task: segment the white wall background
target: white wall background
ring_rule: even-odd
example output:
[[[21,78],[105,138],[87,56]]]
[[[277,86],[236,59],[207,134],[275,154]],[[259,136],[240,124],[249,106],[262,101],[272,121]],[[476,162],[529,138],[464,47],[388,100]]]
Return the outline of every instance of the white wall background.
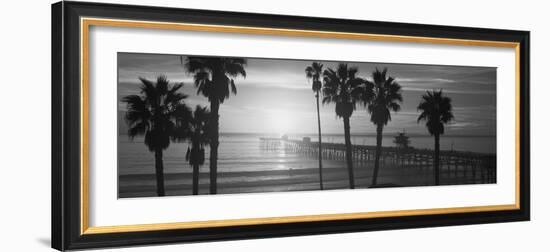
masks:
[[[545,130],[550,122],[546,101],[550,86],[544,74],[550,69],[547,58],[550,54],[550,30],[548,14],[549,6],[543,1],[487,1],[387,0],[383,1],[345,0],[332,1],[306,0],[249,1],[241,0],[222,1],[204,0],[120,0],[116,2],[219,10],[374,20],[527,30],[531,30],[531,80],[532,118],[531,122],[532,138],[532,221],[528,222],[402,230],[284,238],[124,248],[115,251],[303,251],[338,251],[343,249],[387,251],[548,251],[548,230],[550,226],[550,185],[550,170],[544,158],[550,136]],[[0,251],[48,251],[50,239],[50,55],[50,0],[28,0],[24,1],[4,1],[0,13],[0,59],[1,65],[0,106]]]

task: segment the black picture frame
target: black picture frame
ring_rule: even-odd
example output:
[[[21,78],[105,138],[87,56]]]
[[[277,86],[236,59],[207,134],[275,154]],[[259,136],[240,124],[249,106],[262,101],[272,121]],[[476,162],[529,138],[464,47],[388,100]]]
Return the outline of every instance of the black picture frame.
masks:
[[[51,192],[52,247],[59,250],[65,250],[164,243],[243,239],[382,230],[518,221],[526,221],[530,219],[530,165],[529,54],[529,31],[519,31],[401,23],[336,19],[202,10],[76,2],[60,2],[52,5],[52,160]],[[165,22],[177,22],[306,30],[316,30],[342,32],[473,40],[487,40],[519,43],[520,58],[519,77],[520,84],[519,95],[519,166],[519,209],[510,210],[424,215],[342,220],[298,222],[279,224],[245,225],[221,227],[149,231],[107,233],[103,234],[81,234],[81,191],[80,150],[81,142],[80,77],[80,17],[94,17]]]

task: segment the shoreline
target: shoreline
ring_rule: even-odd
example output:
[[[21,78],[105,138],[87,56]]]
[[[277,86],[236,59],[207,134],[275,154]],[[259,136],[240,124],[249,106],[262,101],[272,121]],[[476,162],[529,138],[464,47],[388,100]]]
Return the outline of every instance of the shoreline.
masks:
[[[241,172],[218,172],[218,194],[304,191],[319,190],[319,179],[318,168],[307,168],[303,169]],[[401,187],[420,186],[433,186],[433,169],[426,167],[417,167],[386,165],[386,167],[381,167],[379,177],[379,184],[393,184]],[[139,174],[135,175],[119,175],[119,198],[140,197],[146,197],[155,196],[156,186],[156,174]],[[192,187],[192,173],[173,173],[165,174],[166,191],[168,195],[191,195]],[[484,183],[489,184],[480,177],[473,177],[471,172],[464,172],[467,167],[459,167],[456,169],[441,169],[441,185],[458,185]],[[346,167],[341,168],[331,168],[323,169],[323,182],[325,190],[348,189],[348,175]],[[372,174],[372,165],[365,167],[354,167],[356,188],[369,188]],[[208,194],[209,182],[209,173],[201,172],[199,182],[199,194]]]

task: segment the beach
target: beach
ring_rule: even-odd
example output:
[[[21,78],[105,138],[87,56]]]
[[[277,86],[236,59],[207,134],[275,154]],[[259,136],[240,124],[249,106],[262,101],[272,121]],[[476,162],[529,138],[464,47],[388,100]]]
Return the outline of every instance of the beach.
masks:
[[[317,156],[290,150],[282,145],[276,148],[266,148],[260,139],[264,134],[222,134],[220,138],[220,146],[218,164],[218,194],[274,192],[316,190],[320,189],[318,162]],[[148,151],[141,138],[131,140],[125,135],[119,135],[119,152],[118,169],[119,189],[118,194],[120,198],[155,196],[156,185],[154,163],[154,155]],[[164,153],[164,162],[166,195],[191,195],[192,191],[191,175],[192,169],[185,159],[188,143],[172,143]],[[428,162],[422,165],[397,163],[393,160],[381,161],[378,183],[384,185],[413,186],[424,186],[433,185],[433,170]],[[345,189],[349,187],[347,166],[343,158],[335,157],[323,160],[323,179],[324,189]],[[486,183],[478,173],[475,178],[466,166],[446,166],[442,164],[440,169],[441,175],[441,184],[461,184]],[[479,137],[442,139],[442,151],[447,146],[457,149],[461,147],[460,143],[467,143],[472,146],[463,148],[483,148],[483,150],[492,150],[493,137]],[[354,160],[355,183],[357,188],[366,188],[370,186],[374,163],[370,160]],[[199,194],[208,194],[209,180],[209,165],[207,157],[204,164],[200,168]],[[424,138],[411,138],[412,145],[420,149],[423,143],[428,146],[434,140],[428,137]],[[353,136],[354,144],[370,144],[373,140],[373,136]],[[338,143],[344,139],[338,135],[323,136],[326,142]],[[383,146],[392,146],[390,138]],[[209,154],[206,147],[206,158]]]

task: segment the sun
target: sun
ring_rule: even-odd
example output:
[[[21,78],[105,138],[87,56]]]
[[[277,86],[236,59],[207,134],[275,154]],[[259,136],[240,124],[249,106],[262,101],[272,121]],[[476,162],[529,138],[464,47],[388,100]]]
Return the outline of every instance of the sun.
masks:
[[[291,125],[291,121],[289,118],[290,113],[287,111],[277,110],[275,110],[271,112],[270,119],[270,127],[274,133],[279,133],[277,134],[282,135],[287,134],[289,130]]]

